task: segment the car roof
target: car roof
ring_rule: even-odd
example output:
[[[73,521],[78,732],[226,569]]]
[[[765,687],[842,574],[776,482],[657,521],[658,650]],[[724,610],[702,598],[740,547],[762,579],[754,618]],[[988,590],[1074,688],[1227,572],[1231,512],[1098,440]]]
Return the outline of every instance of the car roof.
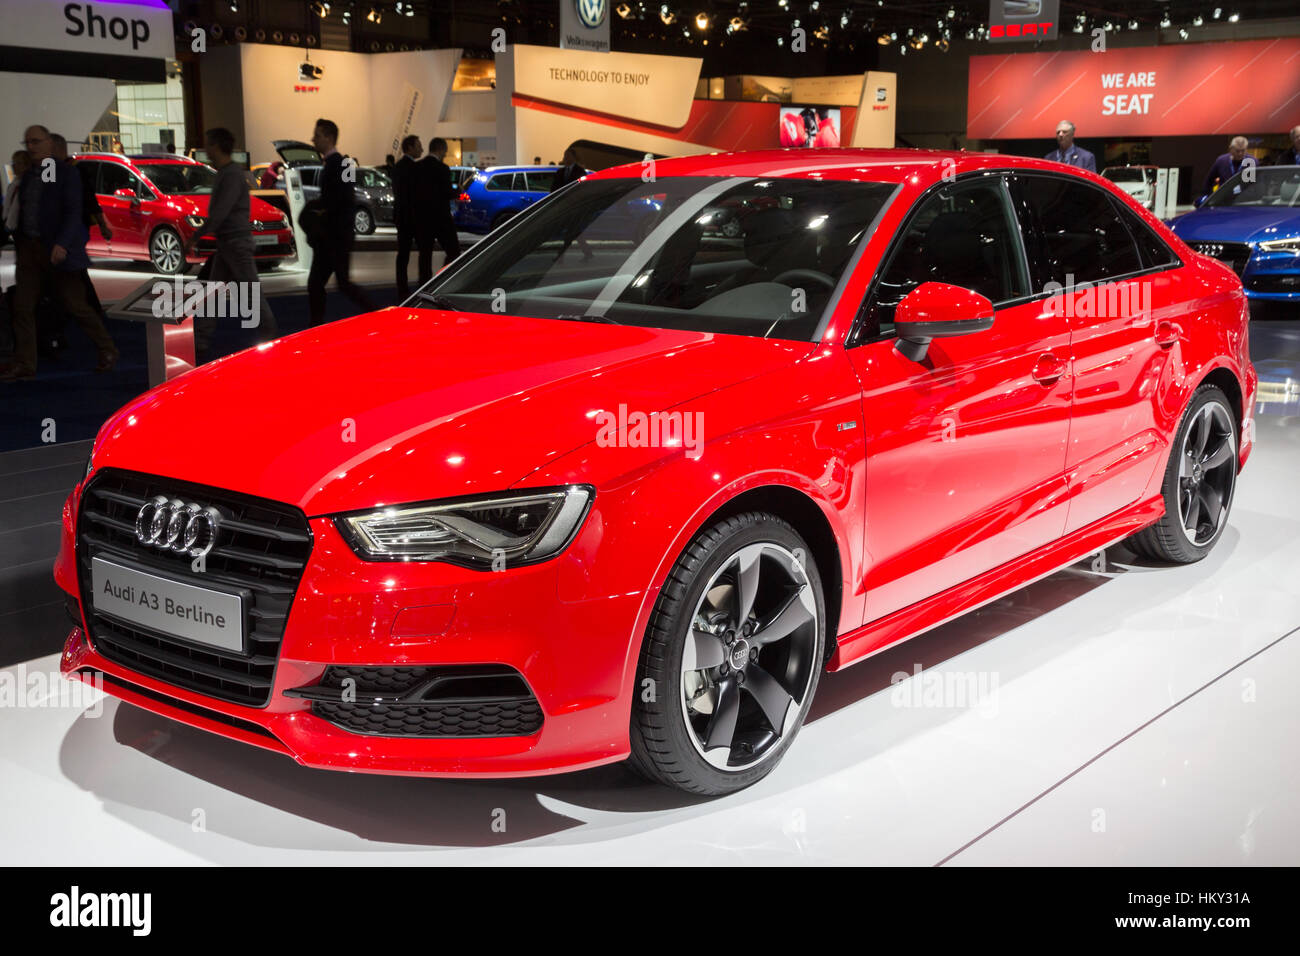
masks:
[[[491,174],[501,172],[532,171],[556,171],[562,167],[543,165],[539,166],[535,165],[505,165],[503,166],[496,166],[486,167],[481,171],[486,174]]]
[[[854,180],[897,183],[921,181],[985,170],[1034,170],[1090,177],[1094,174],[1052,161],[994,153],[913,149],[815,148],[811,149],[776,149],[705,154],[655,160],[655,176],[738,176]],[[644,162],[635,162],[588,174],[589,179],[626,177],[641,174]]]
[[[146,164],[171,163],[189,165],[206,165],[185,155],[169,154],[130,154],[127,158],[133,162]]]

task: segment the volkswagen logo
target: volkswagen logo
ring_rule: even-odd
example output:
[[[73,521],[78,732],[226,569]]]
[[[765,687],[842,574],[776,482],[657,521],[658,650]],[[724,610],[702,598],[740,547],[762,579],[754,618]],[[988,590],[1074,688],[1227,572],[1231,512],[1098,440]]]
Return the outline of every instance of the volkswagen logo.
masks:
[[[144,545],[197,558],[207,555],[215,545],[221,516],[216,509],[159,495],[148,500],[139,510],[135,524],[135,534],[138,541]]]
[[[580,20],[585,27],[592,29],[599,27],[604,22],[607,11],[607,5],[606,0],[574,0],[576,11]]]

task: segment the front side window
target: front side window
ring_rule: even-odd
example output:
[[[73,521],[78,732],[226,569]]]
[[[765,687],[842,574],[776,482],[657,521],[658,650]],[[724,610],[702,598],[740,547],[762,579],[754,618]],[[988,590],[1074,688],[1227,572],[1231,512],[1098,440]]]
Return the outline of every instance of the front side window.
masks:
[[[765,178],[674,177],[647,184],[638,178],[583,180],[560,199],[547,199],[495,241],[472,254],[420,294],[441,308],[692,330],[810,341],[854,252],[896,188],[891,184]]]
[[[133,195],[141,196],[143,192],[143,187],[139,179],[124,165],[117,163],[103,163],[99,182],[98,195],[112,196],[120,189],[130,189]]]
[[[1088,183],[1055,176],[1017,176],[1015,182],[1027,233],[1031,238],[1030,256],[1034,266],[1036,284],[1041,288],[1052,282],[1065,286],[1104,281],[1140,271],[1143,267],[1137,246],[1109,193]]]
[[[1007,205],[1000,179],[990,179],[944,186],[923,199],[887,261],[865,315],[865,339],[871,340],[892,335],[894,310],[902,298],[924,282],[941,282],[975,291],[997,304],[1029,294],[1016,224]]]
[[[176,163],[141,164],[141,170],[163,195],[207,195],[211,193],[216,179],[216,171],[211,167],[200,164]]]

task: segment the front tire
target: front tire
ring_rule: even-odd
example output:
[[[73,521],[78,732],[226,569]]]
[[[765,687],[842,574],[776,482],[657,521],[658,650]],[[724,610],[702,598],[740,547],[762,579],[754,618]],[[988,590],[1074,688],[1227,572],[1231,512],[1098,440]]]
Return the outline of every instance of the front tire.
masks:
[[[631,767],[648,779],[693,793],[719,795],[738,791],[767,776],[790,747],[809,709],[823,667],[827,622],[819,571],[806,543],[788,523],[768,513],[749,512],[719,521],[696,535],[676,562],[655,605],[640,657],[631,721]]]
[[[1158,522],[1131,537],[1127,543],[1139,554],[1150,559],[1175,563],[1191,563],[1201,560],[1212,550],[1226,527],[1237,475],[1239,442],[1236,416],[1226,395],[1216,385],[1204,384],[1194,392],[1173,443],[1162,486],[1166,514]]]
[[[361,235],[369,235],[374,233],[376,227],[374,218],[368,209],[364,207],[358,207],[354,212],[354,229],[356,234]]]
[[[183,244],[178,233],[169,227],[163,227],[156,230],[150,238],[149,247],[150,262],[156,271],[166,275],[176,275],[185,271],[187,264],[184,254]]]

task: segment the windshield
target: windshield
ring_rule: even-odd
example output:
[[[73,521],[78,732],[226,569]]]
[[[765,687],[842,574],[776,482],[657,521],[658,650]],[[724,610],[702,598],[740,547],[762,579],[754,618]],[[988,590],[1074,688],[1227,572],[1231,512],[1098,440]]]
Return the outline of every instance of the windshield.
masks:
[[[188,195],[211,194],[217,173],[213,168],[201,164],[175,163],[142,164],[138,167],[160,193],[167,195]]]
[[[1102,172],[1103,177],[1117,183],[1144,183],[1146,179],[1146,172],[1140,169],[1126,168],[1107,168]]]
[[[586,180],[541,203],[533,212],[420,293],[440,308],[747,335],[811,341],[850,258],[896,187],[891,184],[783,179],[677,177],[647,183],[638,178]]]
[[[1211,206],[1272,206],[1293,207],[1300,206],[1300,166],[1261,168],[1249,166],[1228,180],[1213,193],[1204,205]],[[1247,182],[1247,174],[1252,181]]]

